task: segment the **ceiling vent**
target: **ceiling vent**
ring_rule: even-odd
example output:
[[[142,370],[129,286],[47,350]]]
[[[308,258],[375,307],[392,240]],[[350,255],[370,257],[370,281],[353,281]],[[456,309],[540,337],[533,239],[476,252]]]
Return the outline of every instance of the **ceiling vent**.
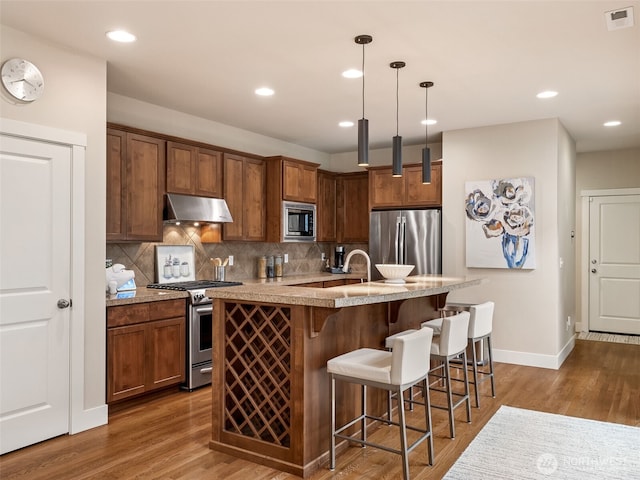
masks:
[[[607,27],[609,31],[625,28],[632,27],[634,24],[633,11],[633,7],[627,7],[627,8],[605,12],[605,16]]]

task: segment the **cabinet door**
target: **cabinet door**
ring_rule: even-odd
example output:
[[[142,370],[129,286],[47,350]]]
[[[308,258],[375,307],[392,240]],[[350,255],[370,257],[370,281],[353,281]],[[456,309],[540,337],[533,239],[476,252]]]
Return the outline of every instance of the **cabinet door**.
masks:
[[[107,128],[106,182],[106,241],[116,241],[125,239],[125,214],[123,210],[125,205],[124,198],[125,193],[126,157],[126,134],[121,131]]]
[[[322,242],[336,242],[336,179],[335,175],[327,172],[318,171],[317,204],[317,214],[318,218],[316,223],[317,229],[317,241]]]
[[[196,180],[196,147],[173,142],[167,142],[166,188],[168,193],[184,194],[189,195],[194,193],[194,187]]]
[[[145,392],[148,374],[147,370],[146,351],[147,345],[146,324],[139,324],[107,329],[107,403],[134,396]]]
[[[222,154],[216,151],[202,148],[198,148],[196,156],[196,180],[194,193],[197,195],[211,197],[222,198],[223,194],[222,179]]]
[[[244,162],[244,158],[234,155],[224,154],[224,197],[234,222],[223,224],[223,234],[225,240],[243,240],[244,223],[243,218],[244,202],[243,198],[244,194],[244,183],[243,178]]]
[[[149,362],[146,370],[147,374],[146,385],[148,391],[180,383],[185,380],[185,317],[150,322],[146,324],[147,330],[147,350],[149,354]]]
[[[371,208],[397,207],[401,205],[403,201],[404,177],[392,177],[392,168],[385,168],[383,169],[370,169],[369,174],[370,204]]]
[[[263,160],[255,159],[245,159],[244,168],[244,183],[243,188],[244,192],[244,236],[246,240],[255,241],[264,241],[266,237],[266,223],[265,219],[266,215],[265,207],[266,193],[266,165]]]
[[[340,209],[339,220],[339,242],[368,242],[369,230],[368,189],[369,184],[367,172],[352,175],[347,174],[340,177],[338,182],[339,186]]]
[[[405,181],[405,194],[403,206],[441,206],[442,200],[442,182],[441,180],[442,164],[432,164],[431,169],[431,183],[426,185],[422,183],[422,169],[420,165],[405,167],[403,174]]]
[[[162,233],[163,223],[162,219],[163,197],[165,190],[165,141],[151,137],[134,134],[127,134],[126,204],[125,208],[126,224],[126,240],[162,241]]]
[[[282,174],[283,190],[282,199],[285,200],[307,203],[316,203],[317,199],[317,167],[306,164],[288,160],[283,160],[282,165]]]

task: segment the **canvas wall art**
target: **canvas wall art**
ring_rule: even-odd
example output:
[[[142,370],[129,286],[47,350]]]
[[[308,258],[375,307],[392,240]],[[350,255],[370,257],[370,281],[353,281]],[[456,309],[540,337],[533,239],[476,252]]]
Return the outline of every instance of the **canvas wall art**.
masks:
[[[535,269],[534,177],[529,177],[476,181],[465,182],[466,244],[466,267],[473,268]]]

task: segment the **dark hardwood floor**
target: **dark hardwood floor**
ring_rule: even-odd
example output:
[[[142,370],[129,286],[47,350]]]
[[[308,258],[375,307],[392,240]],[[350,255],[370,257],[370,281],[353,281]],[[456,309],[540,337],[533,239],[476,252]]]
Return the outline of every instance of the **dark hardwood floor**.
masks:
[[[4,480],[15,479],[236,479],[240,480],[293,479],[297,477],[213,451],[208,448],[210,433],[210,386],[190,393],[173,390],[143,401],[133,401],[111,407],[108,425],[71,436],[63,436],[4,455],[0,459],[0,478]],[[436,461],[433,467],[426,466],[426,446],[420,445],[410,456],[411,479],[440,479],[500,406],[505,405],[636,426],[640,426],[640,346],[633,345],[577,340],[575,349],[559,371],[496,363],[497,399],[490,398],[488,381],[482,385],[481,409],[472,408],[472,424],[465,423],[463,408],[457,410],[456,439],[449,439],[446,411],[433,411]],[[338,456],[335,473],[322,468],[312,476],[313,480],[342,479],[395,479],[403,476],[399,457],[377,449],[353,447]],[[397,429],[382,426],[370,436],[377,441],[391,444],[397,440]]]

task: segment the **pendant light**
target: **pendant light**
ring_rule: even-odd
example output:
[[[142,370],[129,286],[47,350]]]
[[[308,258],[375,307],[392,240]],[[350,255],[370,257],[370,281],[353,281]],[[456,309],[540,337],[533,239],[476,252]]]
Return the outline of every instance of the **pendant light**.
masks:
[[[428,81],[419,83],[420,87],[425,88],[425,147],[422,151],[422,184],[431,184],[431,167],[430,150],[428,147],[428,88],[432,87],[435,83]]]
[[[368,35],[360,35],[354,38],[356,44],[362,45],[362,118],[358,122],[358,166],[369,166],[369,138],[368,119],[365,118],[364,108],[365,100],[365,73],[364,69],[365,61],[365,46],[373,41],[372,36]]]
[[[402,177],[402,137],[398,135],[399,115],[399,70],[407,65],[406,63],[401,61],[395,61],[390,64],[390,68],[396,69],[396,134],[392,140],[392,177]]]

